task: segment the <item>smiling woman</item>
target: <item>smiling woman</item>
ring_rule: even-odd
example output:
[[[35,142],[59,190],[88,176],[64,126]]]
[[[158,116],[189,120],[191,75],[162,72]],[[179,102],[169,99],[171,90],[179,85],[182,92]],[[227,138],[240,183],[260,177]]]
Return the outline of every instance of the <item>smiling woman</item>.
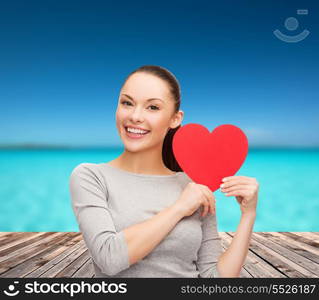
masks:
[[[119,157],[107,163],[82,163],[73,170],[70,179],[70,189],[73,209],[85,242],[92,257],[96,277],[218,277],[217,260],[222,252],[221,241],[217,229],[213,194],[209,192],[205,186],[195,184],[182,170],[175,159],[172,149],[172,137],[181,125],[184,113],[180,109],[180,90],[178,82],[174,75],[164,68],[157,66],[142,66],[128,75],[120,91],[116,113],[116,125],[125,149]],[[202,215],[198,209],[203,206]]]
[[[184,113],[180,109],[180,88],[177,80],[173,74],[166,69],[156,66],[142,66],[128,75],[124,82],[120,93],[118,107],[116,113],[116,122],[118,130],[127,151],[123,155],[120,159],[132,162],[131,158],[139,159],[140,155],[130,155],[129,151],[135,151],[138,149],[142,149],[146,146],[154,150],[147,156],[143,155],[144,166],[149,165],[151,170],[158,169],[160,173],[166,174],[168,170],[177,171],[182,171],[175,158],[172,151],[172,141],[174,134],[180,126]],[[162,154],[162,159],[156,158],[153,155],[154,151]],[[131,139],[135,139],[138,138],[143,144],[131,143]],[[138,132],[132,133],[134,128],[143,130],[148,132]],[[132,167],[131,170],[136,172],[136,168]],[[145,158],[149,161],[147,164]],[[128,165],[126,162],[122,165]]]

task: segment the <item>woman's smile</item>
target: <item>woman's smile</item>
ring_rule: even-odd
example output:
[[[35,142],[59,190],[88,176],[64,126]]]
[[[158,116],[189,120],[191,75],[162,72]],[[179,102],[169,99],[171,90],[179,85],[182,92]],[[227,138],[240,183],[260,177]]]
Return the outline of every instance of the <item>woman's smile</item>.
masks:
[[[151,132],[149,131],[145,131],[134,129],[130,127],[124,127],[125,132],[127,137],[128,137],[132,139],[141,139],[149,133]]]

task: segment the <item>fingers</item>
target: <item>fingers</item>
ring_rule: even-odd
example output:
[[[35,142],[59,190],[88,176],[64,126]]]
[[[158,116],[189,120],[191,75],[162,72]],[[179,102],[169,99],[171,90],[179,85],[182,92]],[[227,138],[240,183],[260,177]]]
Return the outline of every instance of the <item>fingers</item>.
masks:
[[[244,189],[237,189],[239,190],[235,190],[231,192],[225,194],[225,196],[236,196],[249,197],[250,195],[250,190]]]
[[[205,214],[207,214],[209,210],[209,206],[210,206],[208,201],[205,199],[203,204],[203,208],[201,216],[203,217],[207,215]]]
[[[208,191],[208,195],[209,193],[208,198],[209,196],[208,200],[210,205],[209,206],[209,211],[211,214],[215,214],[215,197],[213,193],[209,190]]]
[[[211,214],[214,215],[215,215],[215,210],[216,212],[215,205],[215,201],[213,200],[211,200],[210,211]]]
[[[230,177],[226,177],[222,180],[225,184],[225,182],[229,182],[235,180],[241,180],[248,181],[252,181],[252,182],[256,180],[256,179],[252,177],[242,176],[228,176]]]
[[[226,182],[225,182],[220,185],[220,189],[221,188],[223,189],[228,188],[239,185],[248,185],[252,184],[252,181],[250,180],[234,179],[231,180]]]
[[[247,189],[247,184],[238,184],[228,187],[224,188],[226,187],[224,187],[220,190],[225,193],[225,192],[228,193],[238,189]]]
[[[205,202],[202,204],[205,206],[203,211],[202,216],[205,216],[209,211],[211,214],[215,214],[215,197],[214,195],[208,187],[204,185],[198,184],[199,187],[203,193],[203,194],[205,198]]]

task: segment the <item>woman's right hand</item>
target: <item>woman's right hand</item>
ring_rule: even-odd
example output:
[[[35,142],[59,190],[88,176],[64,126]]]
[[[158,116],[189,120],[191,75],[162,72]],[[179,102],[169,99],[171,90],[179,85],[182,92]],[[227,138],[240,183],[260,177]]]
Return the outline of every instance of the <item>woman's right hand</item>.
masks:
[[[204,206],[203,207],[201,215],[203,217],[209,212],[215,215],[215,196],[211,191],[206,185],[198,184],[194,182],[189,182],[184,189],[178,199],[174,204],[178,209],[182,212],[183,216],[189,216],[193,214],[200,206]]]

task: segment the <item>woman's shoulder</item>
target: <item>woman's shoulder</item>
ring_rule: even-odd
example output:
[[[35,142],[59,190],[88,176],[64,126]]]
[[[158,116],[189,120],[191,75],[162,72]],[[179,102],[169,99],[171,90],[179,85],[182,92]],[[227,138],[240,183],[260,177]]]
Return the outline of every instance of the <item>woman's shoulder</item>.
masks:
[[[72,177],[82,175],[92,177],[98,177],[102,176],[101,169],[101,164],[100,164],[84,162],[77,165],[72,169],[71,174],[70,176]]]
[[[186,180],[190,182],[193,182],[193,180],[189,177],[187,173],[183,172],[182,173],[185,179]]]
[[[84,162],[85,163],[81,163],[75,166],[72,171],[71,174],[76,173],[80,173],[85,172],[91,170],[95,170],[97,164]]]
[[[93,186],[99,187],[104,190],[107,190],[107,185],[104,178],[103,173],[101,170],[101,164],[89,163],[85,162],[79,164],[74,167],[70,175],[70,176],[69,180],[71,185],[75,185],[76,186],[80,184],[82,186],[90,186],[95,185]]]
[[[179,178],[183,185],[184,186],[186,186],[189,182],[193,182],[193,180],[184,172],[179,172],[180,175]]]

